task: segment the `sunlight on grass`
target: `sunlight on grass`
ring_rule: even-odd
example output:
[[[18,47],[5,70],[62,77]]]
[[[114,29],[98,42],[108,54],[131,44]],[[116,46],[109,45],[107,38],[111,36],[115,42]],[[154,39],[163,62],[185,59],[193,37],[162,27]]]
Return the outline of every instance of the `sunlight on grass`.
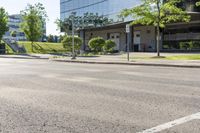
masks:
[[[57,43],[41,42],[34,42],[34,52],[32,52],[31,42],[23,41],[21,41],[17,43],[20,44],[18,45],[24,46],[28,54],[29,53],[40,53],[44,54],[49,53],[66,53],[66,50],[64,49],[62,44],[61,43]]]
[[[189,55],[181,55],[167,56],[159,56],[161,57],[155,56],[144,56],[146,55],[142,56],[131,56],[130,59],[133,60],[200,60],[200,54],[193,54]],[[124,59],[127,57],[123,56],[123,60]]]
[[[171,60],[200,60],[200,54],[195,54],[197,55],[184,55],[170,56],[166,57],[166,59]]]

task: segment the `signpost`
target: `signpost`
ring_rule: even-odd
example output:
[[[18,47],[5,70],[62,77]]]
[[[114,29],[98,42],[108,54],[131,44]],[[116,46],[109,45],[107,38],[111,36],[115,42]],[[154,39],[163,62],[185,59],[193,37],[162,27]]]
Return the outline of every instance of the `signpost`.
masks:
[[[74,21],[76,13],[75,12],[71,13],[73,14],[72,23],[72,59],[76,59],[75,46],[74,42],[75,44],[74,39],[74,35],[75,37],[74,30],[75,30],[74,27],[75,29],[74,25]]]
[[[126,32],[128,36],[127,41],[128,39],[127,44],[127,59],[129,62],[130,58],[130,54],[129,56],[130,48],[130,24],[126,24]]]

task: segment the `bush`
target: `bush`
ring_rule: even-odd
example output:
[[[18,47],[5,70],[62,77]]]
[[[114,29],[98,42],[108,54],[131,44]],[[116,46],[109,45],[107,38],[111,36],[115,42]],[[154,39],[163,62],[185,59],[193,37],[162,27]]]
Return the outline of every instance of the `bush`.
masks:
[[[105,46],[105,40],[102,38],[100,37],[96,37],[98,38],[93,38],[89,41],[89,45],[88,43],[90,49],[95,52],[101,52],[103,49],[104,44]]]
[[[72,36],[68,36],[64,37],[64,39],[62,41],[63,47],[69,51],[72,51],[73,48],[72,43],[72,38],[73,40]],[[74,45],[75,51],[79,51],[83,42],[81,38],[79,37],[74,37]]]
[[[200,47],[200,42],[196,41],[190,41],[188,42],[180,42],[179,45],[181,49],[187,49],[185,50],[191,49],[189,50],[194,49],[199,49]]]
[[[107,40],[104,45],[103,48],[104,52],[113,52],[116,45],[116,43],[115,42],[111,40]]]
[[[186,51],[189,47],[190,49],[190,44],[187,42],[181,42],[179,43],[180,49],[185,49]]]
[[[200,41],[194,41],[193,44],[193,49],[200,49]]]

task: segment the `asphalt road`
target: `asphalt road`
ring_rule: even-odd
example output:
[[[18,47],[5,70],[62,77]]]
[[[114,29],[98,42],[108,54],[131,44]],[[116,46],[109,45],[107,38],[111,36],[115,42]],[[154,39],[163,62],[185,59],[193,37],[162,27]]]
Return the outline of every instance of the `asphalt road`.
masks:
[[[108,65],[76,64],[53,62],[45,60],[21,59],[0,59],[0,132],[5,133],[133,133],[142,131],[156,126],[165,123],[190,115],[200,112],[200,69],[180,68],[154,67],[138,66]],[[190,121],[180,125],[160,131],[166,133],[200,133],[200,119]]]

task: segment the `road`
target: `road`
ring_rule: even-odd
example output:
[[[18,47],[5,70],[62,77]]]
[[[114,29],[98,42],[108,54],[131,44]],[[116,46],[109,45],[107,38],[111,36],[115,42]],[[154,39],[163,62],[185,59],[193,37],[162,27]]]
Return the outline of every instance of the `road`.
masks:
[[[175,68],[159,67],[137,66],[113,65],[82,64],[62,63],[44,60],[28,59],[6,59],[0,58],[0,132],[5,133],[133,133],[140,132],[171,121],[198,113],[200,110],[200,70],[192,68]],[[193,119],[189,121],[183,123],[169,128],[167,127],[159,131],[165,133],[200,133],[200,119]]]

